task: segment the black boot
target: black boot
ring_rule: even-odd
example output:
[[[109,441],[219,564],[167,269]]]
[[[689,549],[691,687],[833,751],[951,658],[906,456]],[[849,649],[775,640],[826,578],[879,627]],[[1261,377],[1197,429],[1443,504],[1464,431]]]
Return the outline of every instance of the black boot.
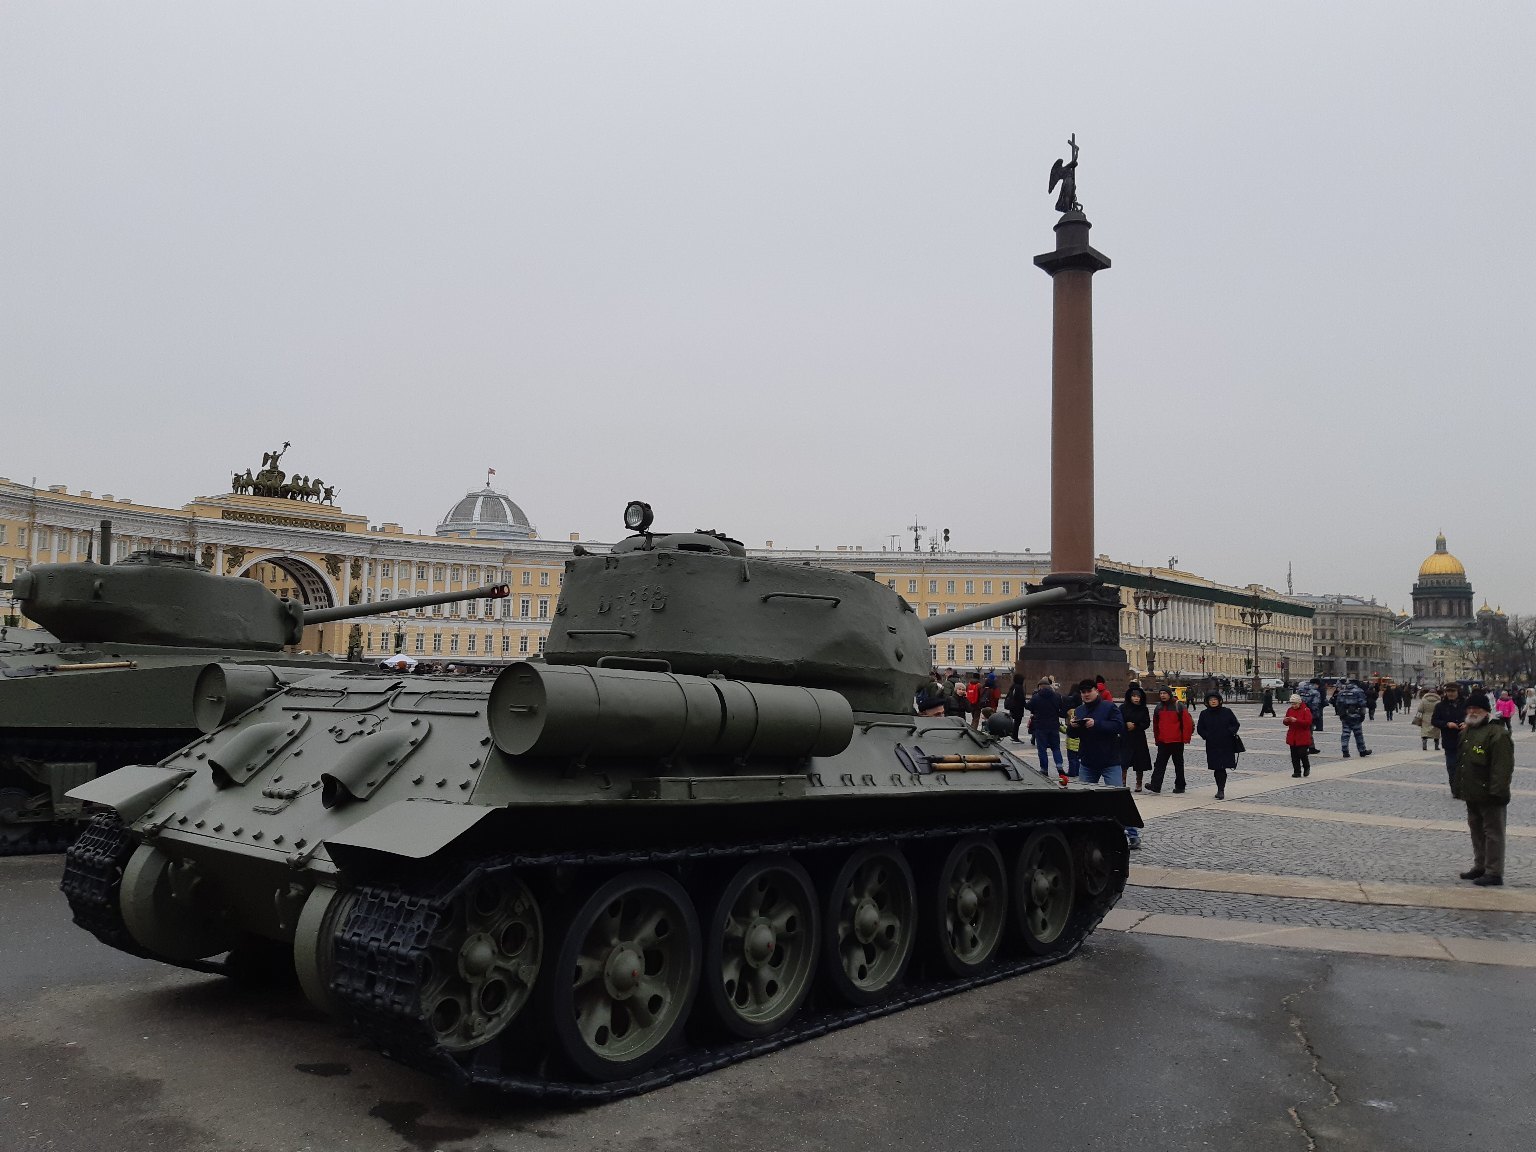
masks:
[[[1293,778],[1302,778],[1302,771],[1298,768],[1293,770]]]
[[[1373,750],[1368,749],[1364,749],[1360,751],[1361,758],[1368,757],[1373,754]]]
[[[1494,875],[1486,874],[1477,878],[1472,882],[1479,886],[1503,886],[1503,880],[1501,875]]]
[[[1463,872],[1459,874],[1459,878],[1465,880],[1476,880],[1485,875],[1485,868],[1479,866],[1475,866],[1471,869]]]

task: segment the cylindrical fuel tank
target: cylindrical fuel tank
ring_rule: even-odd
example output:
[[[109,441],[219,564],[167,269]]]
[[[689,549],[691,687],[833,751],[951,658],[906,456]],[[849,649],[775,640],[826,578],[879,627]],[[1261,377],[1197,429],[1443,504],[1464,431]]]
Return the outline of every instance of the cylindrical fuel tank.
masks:
[[[831,756],[843,751],[852,740],[853,716],[848,700],[835,691],[617,668],[523,663],[508,666],[498,677],[489,697],[489,724],[497,748],[510,755],[602,756],[610,755]]]

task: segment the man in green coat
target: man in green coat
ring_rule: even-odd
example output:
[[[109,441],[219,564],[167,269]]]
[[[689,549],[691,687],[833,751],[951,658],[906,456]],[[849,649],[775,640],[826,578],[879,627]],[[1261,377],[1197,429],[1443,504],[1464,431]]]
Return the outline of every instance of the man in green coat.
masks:
[[[1483,691],[1474,691],[1467,702],[1464,729],[1457,749],[1452,794],[1466,803],[1474,855],[1473,868],[1459,875],[1481,886],[1501,886],[1503,871],[1507,806],[1510,800],[1514,753],[1511,735],[1502,725],[1490,723],[1491,704]]]

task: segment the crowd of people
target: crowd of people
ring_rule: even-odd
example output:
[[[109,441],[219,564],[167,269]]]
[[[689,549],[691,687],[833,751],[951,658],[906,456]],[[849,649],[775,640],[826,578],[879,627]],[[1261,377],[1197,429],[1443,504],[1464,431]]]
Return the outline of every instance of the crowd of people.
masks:
[[[1206,693],[1198,716],[1165,685],[1150,704],[1141,683],[1133,680],[1118,704],[1102,676],[1065,687],[1053,676],[1042,676],[1031,693],[1017,676],[1000,700],[995,674],[971,673],[964,681],[951,670],[946,676],[936,672],[916,700],[919,714],[958,716],[996,736],[1019,740],[1024,732],[1035,748],[1041,775],[1056,773],[1064,787],[1071,779],[1123,788],[1134,774],[1134,791],[1161,794],[1171,763],[1175,795],[1187,791],[1185,749],[1198,736],[1203,743],[1207,769],[1212,773],[1216,800],[1226,800],[1226,783],[1244,749],[1240,721],[1216,686]],[[1340,725],[1340,756],[1370,757],[1363,730],[1380,706],[1389,722],[1400,711],[1409,712],[1426,751],[1431,741],[1443,752],[1452,794],[1466,803],[1474,853],[1474,865],[1460,877],[1484,886],[1502,884],[1505,822],[1513,764],[1512,726],[1527,723],[1536,733],[1536,689],[1517,686],[1498,691],[1496,702],[1478,685],[1465,694],[1455,681],[1438,690],[1346,680],[1330,685],[1317,677],[1298,684],[1289,695],[1283,721],[1293,778],[1309,778],[1326,711],[1333,711]],[[1266,690],[1260,715],[1276,715],[1272,690]],[[1139,829],[1125,829],[1131,848],[1141,847]]]

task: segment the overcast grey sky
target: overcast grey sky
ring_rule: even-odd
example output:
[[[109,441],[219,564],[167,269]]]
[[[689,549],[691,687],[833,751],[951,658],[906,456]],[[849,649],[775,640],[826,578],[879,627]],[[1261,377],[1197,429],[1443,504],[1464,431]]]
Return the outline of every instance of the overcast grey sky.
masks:
[[[0,21],[0,474],[179,505],[291,439],[286,465],[339,486],[345,508],[426,531],[491,466],[545,535],[614,539],[625,499],[648,498],[662,527],[726,529],[753,545],[879,547],[917,516],[969,550],[1048,548],[1050,283],[1030,259],[1053,244],[1048,172],[1073,131],[1082,147],[1078,191],[1113,268],[1096,277],[1099,552],[1282,589],[1290,560],[1299,591],[1350,591],[1405,605],[1416,568],[1443,527],[1482,600],[1536,611],[1533,164],[1536,3],[728,4],[56,3],[2,0]]]

